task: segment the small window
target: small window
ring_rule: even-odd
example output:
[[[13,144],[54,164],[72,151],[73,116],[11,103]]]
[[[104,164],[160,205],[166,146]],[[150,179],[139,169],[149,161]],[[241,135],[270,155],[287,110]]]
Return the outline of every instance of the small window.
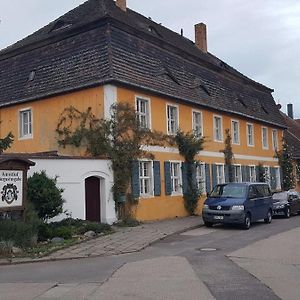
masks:
[[[232,143],[235,144],[240,144],[240,136],[239,121],[232,120],[231,122],[232,130]]]
[[[234,177],[234,182],[239,183],[237,182],[242,182],[242,176],[241,165],[235,165],[234,167],[233,165]]]
[[[138,117],[139,124],[141,128],[145,129],[149,129],[151,128],[150,123],[150,104],[148,99],[137,97],[136,100],[136,109]]]
[[[196,177],[198,188],[202,194],[203,193],[206,191],[206,182],[205,169],[205,165],[206,164],[202,163],[198,165],[196,171]]]
[[[249,166],[249,178],[250,182],[256,182],[256,167],[254,166]]]
[[[32,113],[31,109],[27,109],[19,112],[20,132],[20,138],[31,138],[32,136]]]
[[[254,125],[249,123],[247,123],[247,145],[250,146],[254,146]]]
[[[224,172],[225,174],[224,169],[224,165],[216,165],[217,177],[217,184],[225,183],[225,177]]]
[[[172,194],[181,194],[182,192],[181,174],[180,169],[181,171],[181,163],[179,162],[172,162],[170,163],[171,171],[171,180],[172,190]]]
[[[152,162],[146,161],[140,161],[139,164],[139,168],[140,188],[140,193],[141,197],[146,196],[152,196],[153,194],[152,182],[153,182]]]
[[[193,111],[193,119],[192,117],[193,124],[193,128],[194,134],[198,136],[202,136],[203,134],[203,130],[202,125],[203,123],[202,118],[202,114],[201,112]]]
[[[250,186],[249,189],[249,199],[253,199],[257,198],[257,191],[255,187],[254,186]]]
[[[273,129],[272,132],[272,140],[273,150],[277,151],[278,149],[278,133],[276,129]]]
[[[178,108],[177,106],[167,105],[167,131],[169,135],[176,135],[179,128],[178,117]]]
[[[222,125],[222,118],[218,116],[214,116],[214,140],[218,142],[222,142],[223,140],[223,135],[222,130],[223,132]]]
[[[267,150],[269,148],[268,141],[268,131],[267,127],[262,127],[262,148]]]

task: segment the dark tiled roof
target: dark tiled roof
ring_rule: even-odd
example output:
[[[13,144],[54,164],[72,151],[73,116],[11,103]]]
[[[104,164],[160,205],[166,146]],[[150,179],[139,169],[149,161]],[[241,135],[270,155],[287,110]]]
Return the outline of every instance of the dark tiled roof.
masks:
[[[0,52],[0,105],[7,105],[21,101],[39,98],[106,82],[113,81],[130,85],[214,109],[235,113],[284,127],[284,123],[271,95],[271,90],[249,79],[211,54],[202,52],[189,40],[154,22],[128,9],[126,13],[116,7],[112,0],[90,0],[61,17],[25,39]],[[30,72],[35,79],[28,82]]]

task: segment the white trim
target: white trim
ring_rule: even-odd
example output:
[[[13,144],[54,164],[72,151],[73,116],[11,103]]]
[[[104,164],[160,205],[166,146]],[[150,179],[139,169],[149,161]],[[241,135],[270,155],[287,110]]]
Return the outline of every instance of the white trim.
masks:
[[[213,117],[213,134],[214,142],[223,143],[223,119],[221,115],[218,115],[214,114]],[[217,140],[216,138],[215,131],[216,127],[215,118],[220,118],[221,120],[221,140]]]
[[[278,179],[279,179],[277,182],[277,174],[275,174],[275,180],[276,186],[276,190],[280,190],[281,188],[281,179],[280,166],[274,166],[274,170],[275,168],[277,173],[278,171]]]
[[[106,119],[110,119],[111,115],[111,107],[112,105],[117,103],[117,87],[113,85],[104,85],[104,104],[103,102],[104,107],[104,111],[103,111],[105,120]]]
[[[250,147],[254,147],[255,145],[255,137],[254,128],[254,124],[252,123],[247,122],[246,125],[246,136],[247,146]],[[252,128],[252,132],[253,138],[252,136],[253,142],[253,144],[249,144],[248,137],[248,126],[249,124]]]
[[[262,126],[261,128],[262,144],[262,149],[265,150],[269,150],[269,140],[268,133],[269,135],[268,128],[269,127]],[[266,130],[266,141],[267,145],[265,148],[264,143],[264,139],[263,132],[265,128]]]
[[[18,111],[18,140],[24,140],[33,139],[33,112],[32,107],[25,107],[27,108],[23,108],[19,110]],[[30,111],[31,133],[29,134],[21,136],[22,129],[21,118],[21,114],[26,111]]]
[[[240,121],[235,119],[231,119],[231,130],[232,140],[232,144],[236,145],[240,145]],[[238,141],[236,144],[234,141],[234,131],[233,122],[236,122],[238,125]]]
[[[200,123],[201,128],[201,132],[200,133],[202,137],[203,135],[203,131],[204,133],[203,126],[203,115],[202,111],[194,109],[192,109],[192,129],[194,132],[194,113],[199,113],[201,117],[201,125]]]
[[[176,148],[169,147],[153,146],[143,146],[142,148],[144,151],[153,152],[170,153],[175,154],[179,154],[179,150]],[[234,154],[236,155],[234,155],[236,159],[247,160],[263,161],[274,162],[278,162],[278,159],[273,157],[254,156],[248,155]],[[201,151],[197,154],[200,156],[209,157],[220,158],[224,158],[224,154],[220,152],[206,151]]]
[[[178,160],[169,160],[170,164],[170,168],[171,184],[171,195],[169,196],[182,196],[183,194],[183,190],[182,173],[182,161]],[[171,165],[173,163],[179,163],[179,183],[180,191],[178,192],[173,192],[172,182]]]
[[[151,98],[146,97],[138,95],[135,95],[135,110],[137,113],[138,115],[137,106],[137,99],[142,99],[140,100],[148,101],[148,123],[149,127],[145,129],[153,130],[152,129],[152,123],[151,106]]]
[[[177,134],[175,133],[170,133],[168,129],[169,126],[168,125],[169,122],[168,117],[168,106],[173,107],[175,107],[177,110],[177,131],[178,131],[180,126],[179,123],[179,105],[176,104],[166,103],[166,124],[167,128],[166,126],[166,131],[168,135],[172,135],[173,136]]]

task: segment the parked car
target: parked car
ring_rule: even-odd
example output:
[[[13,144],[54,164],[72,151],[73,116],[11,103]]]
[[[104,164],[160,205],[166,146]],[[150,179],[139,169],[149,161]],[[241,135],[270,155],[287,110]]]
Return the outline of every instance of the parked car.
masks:
[[[245,229],[249,229],[252,222],[255,222],[264,219],[265,223],[271,223],[273,206],[272,196],[269,185],[265,183],[226,183],[216,185],[206,200],[203,207],[202,216],[204,223],[207,227],[210,227],[217,223],[230,224],[240,224]]]
[[[273,194],[273,214],[276,215],[283,215],[287,218],[288,218],[293,214],[295,214],[300,213],[300,196],[298,192],[294,191],[283,191],[285,192],[281,192]]]

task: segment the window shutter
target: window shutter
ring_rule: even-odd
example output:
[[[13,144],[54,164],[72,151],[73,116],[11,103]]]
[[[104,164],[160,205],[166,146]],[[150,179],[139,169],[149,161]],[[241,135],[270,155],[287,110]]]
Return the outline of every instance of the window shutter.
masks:
[[[259,166],[257,166],[255,167],[256,175],[256,182],[260,182],[260,177],[259,174],[260,176],[259,171]]]
[[[205,164],[205,173],[206,187],[206,191],[207,193],[211,192],[211,183],[210,168],[210,164]]]
[[[132,164],[132,176],[131,180],[132,194],[134,198],[138,198],[140,195],[140,188],[139,171],[139,163],[138,161],[134,161]]]
[[[160,166],[160,162],[158,161],[153,161],[153,171],[154,189],[154,196],[160,196],[161,194],[161,181]]]
[[[230,174],[229,176],[229,170],[230,166],[228,165],[223,166],[225,167],[225,182],[230,182],[230,177],[229,179]]]
[[[217,184],[217,167],[214,163],[212,166],[212,181],[213,189]]]
[[[170,195],[172,194],[171,177],[170,162],[166,162],[168,161],[164,162],[165,184],[165,193],[166,195]]]
[[[241,166],[242,176],[242,182],[248,182],[249,180],[249,169],[248,171],[246,166]]]
[[[187,192],[188,187],[187,180],[187,164],[186,162],[182,162],[181,168],[182,172],[182,186],[183,194],[186,194]]]
[[[270,167],[270,182],[271,190],[276,190],[276,169],[274,167]]]
[[[250,180],[250,167],[249,166],[245,166],[246,172],[246,179],[245,179],[248,183]]]

